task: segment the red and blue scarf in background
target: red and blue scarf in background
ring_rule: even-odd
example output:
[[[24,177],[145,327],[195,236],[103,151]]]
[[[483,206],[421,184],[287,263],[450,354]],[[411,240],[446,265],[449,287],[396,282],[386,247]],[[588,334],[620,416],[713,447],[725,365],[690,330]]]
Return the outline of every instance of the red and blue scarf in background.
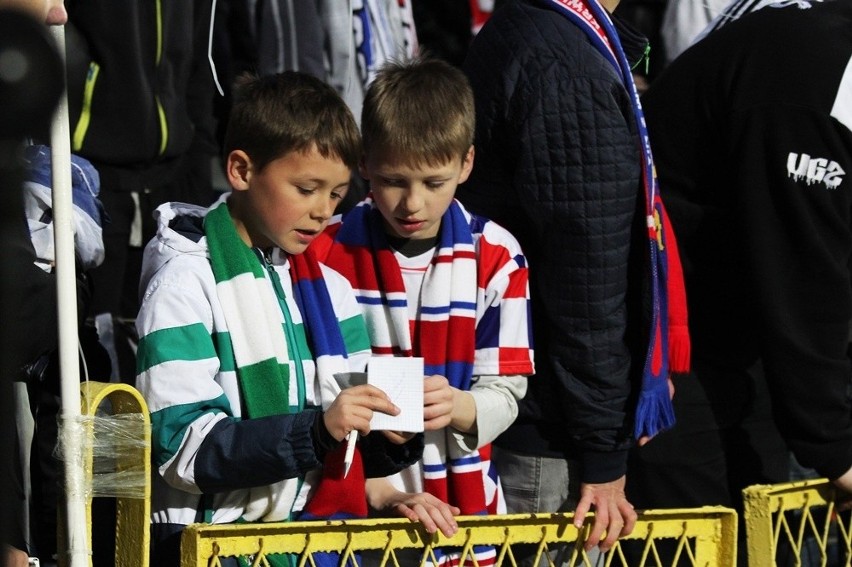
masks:
[[[621,78],[630,96],[641,144],[643,186],[645,193],[645,213],[647,229],[650,273],[651,315],[648,346],[636,411],[634,433],[635,437],[652,436],[673,426],[675,419],[668,386],[669,372],[684,373],[690,370],[690,343],[688,331],[686,302],[682,271],[675,238],[661,199],[645,120],[635,83],[618,35],[609,15],[596,0],[541,0],[566,17],[585,32],[593,46],[612,64]]]

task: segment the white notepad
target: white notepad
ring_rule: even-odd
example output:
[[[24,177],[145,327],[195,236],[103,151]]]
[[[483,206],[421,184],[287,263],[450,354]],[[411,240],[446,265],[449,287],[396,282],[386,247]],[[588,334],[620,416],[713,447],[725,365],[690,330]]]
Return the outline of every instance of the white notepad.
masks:
[[[384,391],[401,411],[399,415],[393,416],[375,411],[370,424],[372,430],[386,430],[408,432],[422,432],[424,428],[423,407],[424,369],[423,357],[375,357],[370,359],[367,370],[367,382]]]

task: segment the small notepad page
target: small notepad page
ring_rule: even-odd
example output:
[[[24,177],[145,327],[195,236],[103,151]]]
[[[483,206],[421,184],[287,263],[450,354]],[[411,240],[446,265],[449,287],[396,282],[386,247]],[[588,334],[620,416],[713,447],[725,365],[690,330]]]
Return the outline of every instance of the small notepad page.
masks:
[[[401,411],[399,415],[393,416],[375,411],[369,426],[374,430],[386,430],[408,432],[422,432],[424,428],[423,406],[424,370],[423,358],[415,357],[372,357],[368,363],[367,382],[384,391]]]

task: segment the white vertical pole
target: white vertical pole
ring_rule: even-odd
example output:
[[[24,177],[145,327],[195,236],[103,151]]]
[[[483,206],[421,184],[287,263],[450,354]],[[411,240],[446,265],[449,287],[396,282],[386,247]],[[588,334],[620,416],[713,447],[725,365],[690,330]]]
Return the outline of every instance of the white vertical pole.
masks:
[[[82,448],[82,429],[79,418],[81,412],[77,317],[77,304],[74,248],[70,136],[67,99],[67,93],[64,89],[51,127],[52,179],[52,199],[56,262],[60,373],[61,381],[61,402],[60,439],[64,448],[67,548],[70,567],[87,567],[90,563],[90,553],[87,533],[86,502]],[[63,76],[65,65],[65,35],[63,26],[51,26],[50,30],[62,59]]]

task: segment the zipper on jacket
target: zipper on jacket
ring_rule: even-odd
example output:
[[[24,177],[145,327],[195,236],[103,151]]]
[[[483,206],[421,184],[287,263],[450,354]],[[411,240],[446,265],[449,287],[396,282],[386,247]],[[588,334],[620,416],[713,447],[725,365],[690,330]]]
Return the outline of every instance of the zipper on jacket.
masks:
[[[162,61],[163,43],[162,3],[162,0],[155,0],[156,20],[156,43],[155,64],[158,69]],[[168,142],[168,124],[166,114],[159,97],[155,95],[155,101],[157,108],[159,120],[161,138],[159,150],[159,155],[163,155],[166,150]]]
[[[286,296],[279,276],[272,263],[270,255],[259,249],[255,249],[270,276],[279,304],[285,320],[285,333],[291,360],[293,360],[296,371],[297,383],[298,411],[304,411],[306,403],[305,388],[306,381],[304,373],[303,358],[295,332],[295,327],[286,300]],[[297,478],[296,495],[300,495],[306,478],[302,475]],[[292,556],[286,556],[290,567],[296,567],[296,562]],[[287,521],[293,521],[295,517],[291,507]]]
[[[155,0],[156,22],[156,45],[155,62],[158,67],[160,65],[162,57],[162,36],[163,38],[162,29],[162,4],[161,0]]]
[[[273,265],[269,256],[256,247],[255,251],[269,274],[274,289],[277,297],[280,308],[284,316],[285,322],[285,333],[291,360],[294,364],[297,381],[298,403],[298,411],[304,410],[306,401],[305,390],[305,379],[302,354],[299,348],[299,343],[296,339],[293,320],[286,302],[286,296],[279,276]]]
[[[91,119],[92,100],[95,86],[99,73],[100,67],[96,62],[92,61],[89,65],[84,87],[82,107],[80,116],[74,130],[72,141],[72,151],[81,151]]]
[[[155,95],[155,100],[157,108],[160,126],[161,140],[159,150],[159,155],[164,155],[168,141],[168,124],[166,114],[158,96]]]

